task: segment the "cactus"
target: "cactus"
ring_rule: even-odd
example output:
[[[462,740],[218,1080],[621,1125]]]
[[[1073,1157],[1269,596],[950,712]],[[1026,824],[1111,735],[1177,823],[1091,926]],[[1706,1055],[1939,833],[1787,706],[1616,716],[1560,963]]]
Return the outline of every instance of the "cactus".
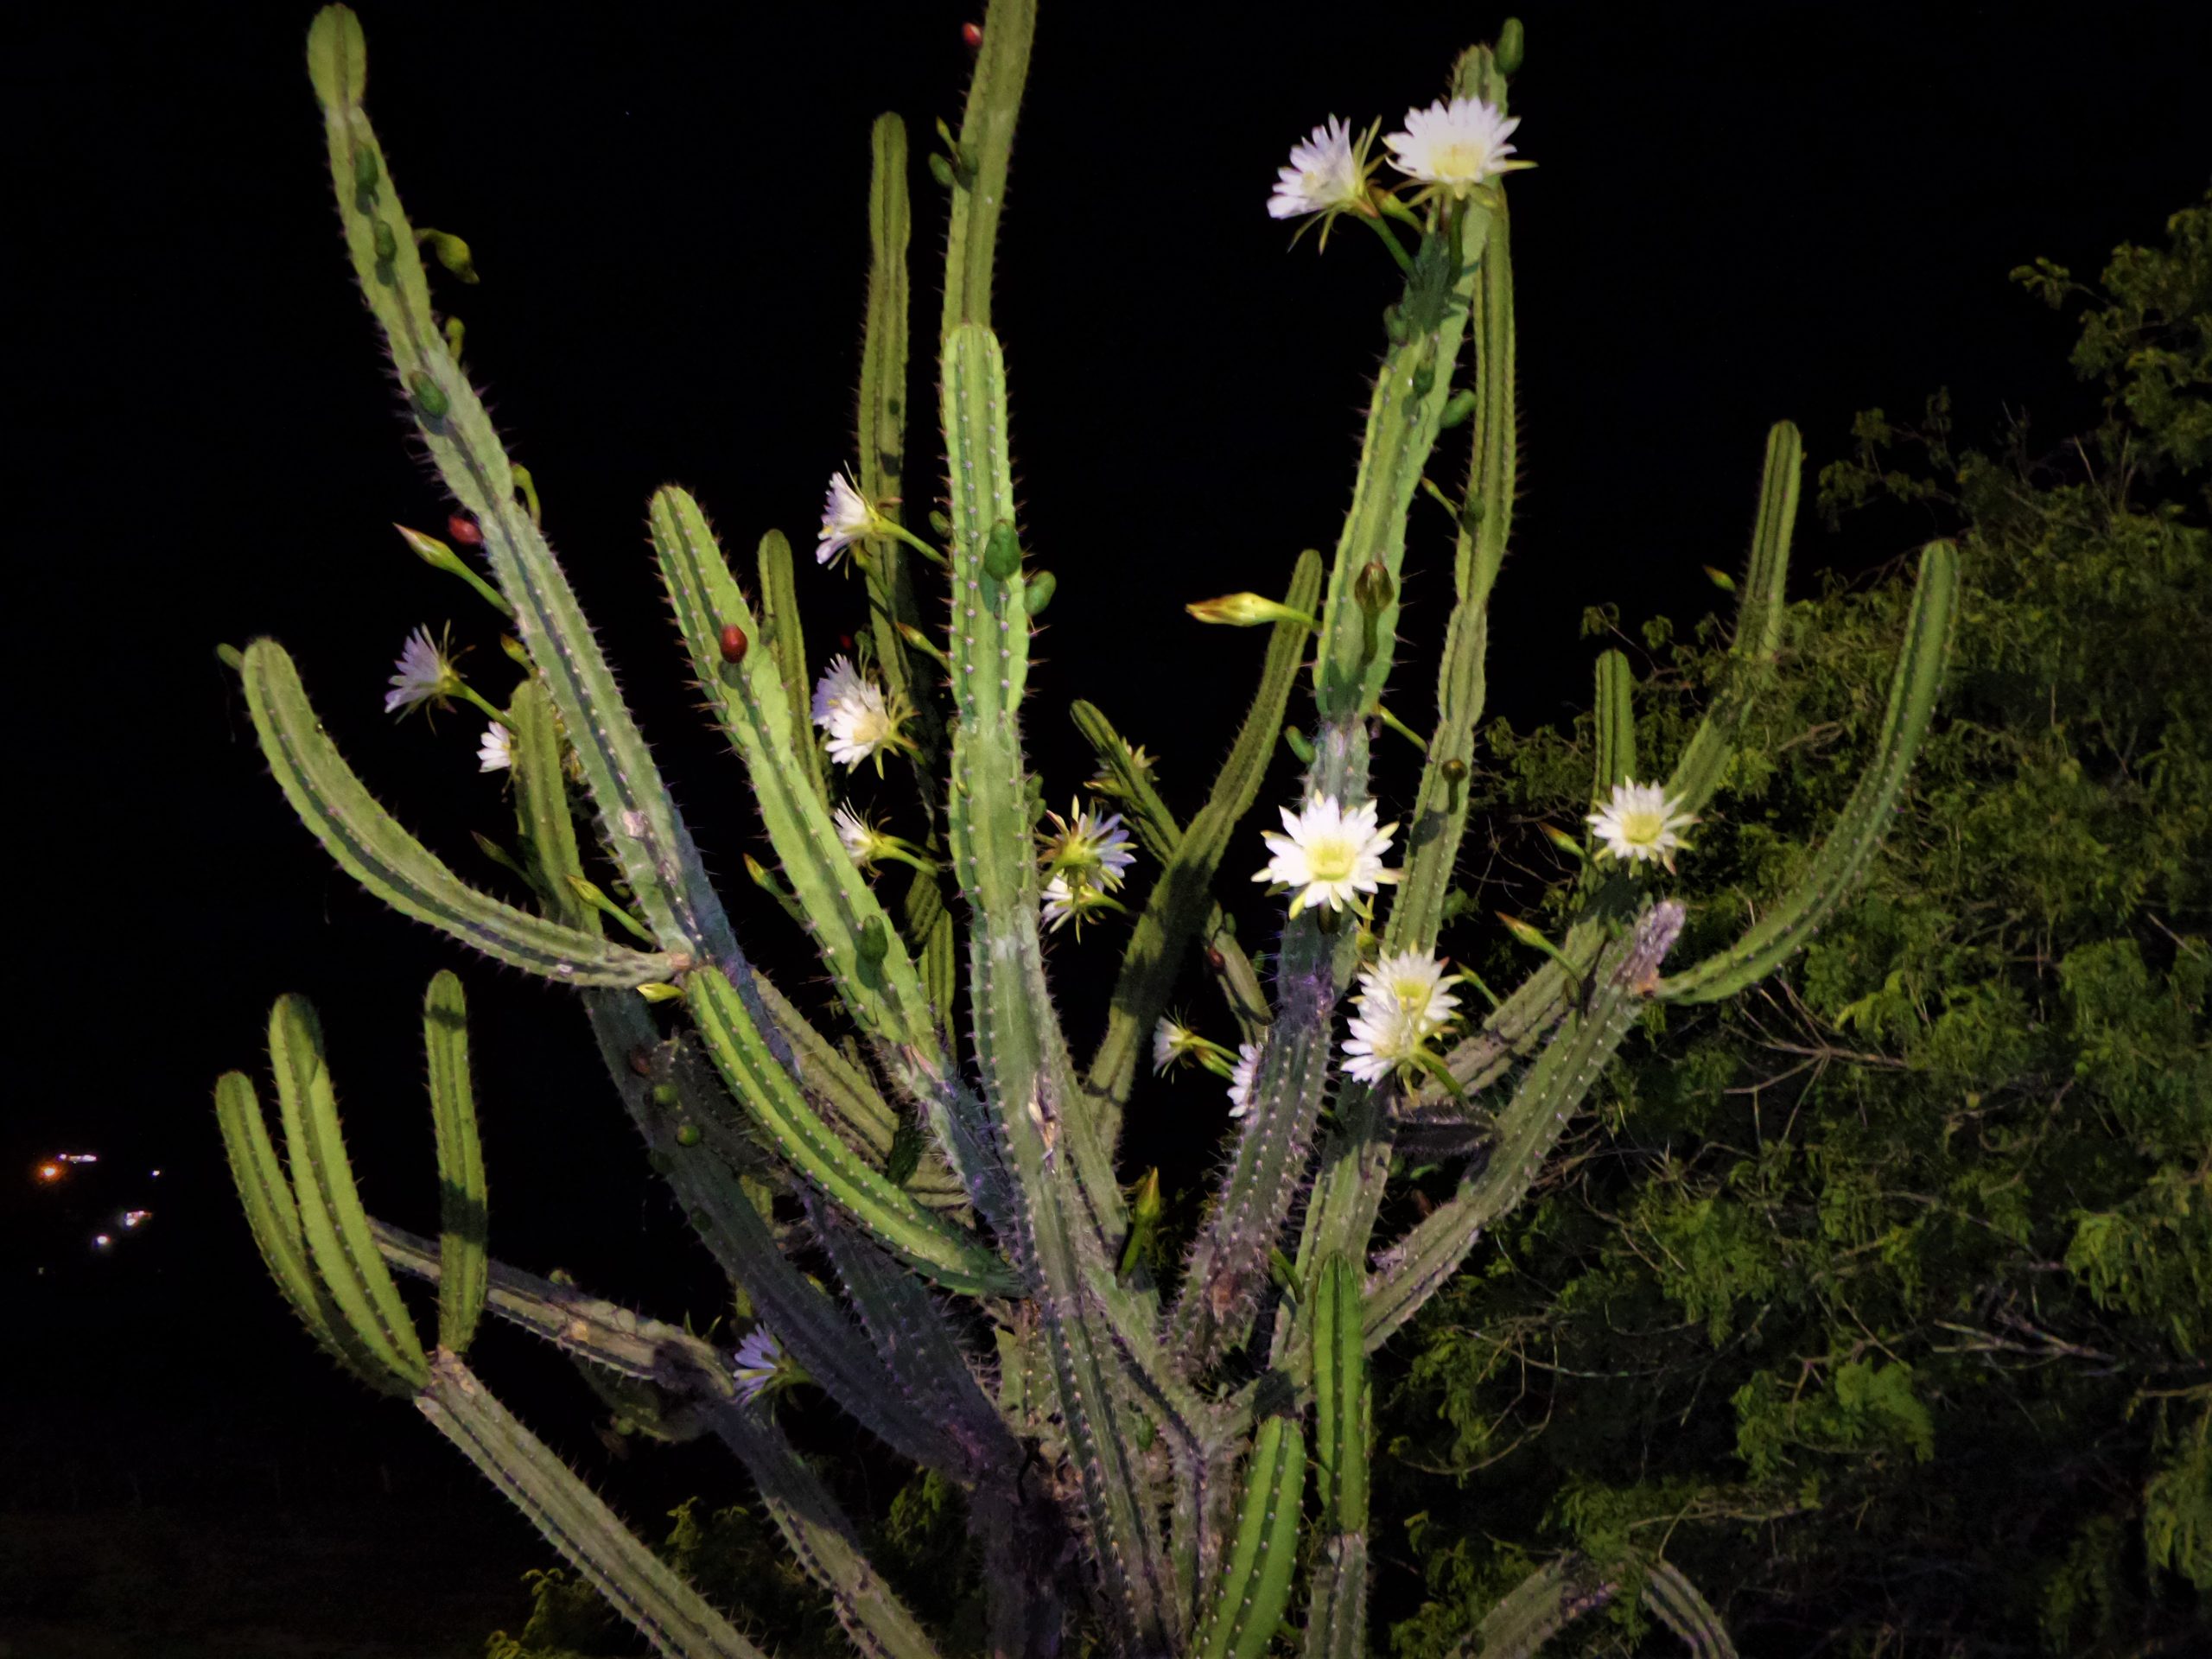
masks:
[[[876,120],[856,469],[833,482],[817,552],[860,563],[870,614],[860,654],[809,682],[791,546],[767,531],[750,594],[693,495],[671,486],[651,500],[648,533],[691,673],[747,773],[773,861],[754,880],[807,935],[849,1037],[818,1023],[749,958],[541,527],[535,486],[508,460],[435,305],[419,247],[467,281],[467,245],[410,226],[366,111],[363,30],[342,5],[315,18],[308,48],[349,257],[406,393],[409,418],[489,571],[410,531],[410,545],[495,604],[524,677],[503,710],[464,687],[426,634],[410,648],[396,696],[467,696],[493,715],[486,762],[510,769],[518,853],[486,845],[531,892],[528,908],[472,887],[383,809],[322,731],[290,657],[269,639],[226,653],[279,787],[339,864],[396,910],[579,994],[619,1098],[754,1328],[737,1352],[493,1259],[460,979],[440,972],[424,1007],[442,1233],[433,1243],[368,1217],[351,1176],[319,1017],[300,997],[279,998],[269,1026],[284,1156],[244,1074],[217,1084],[217,1116],[250,1225],[276,1281],[315,1338],[372,1388],[414,1401],[661,1653],[750,1656],[743,1609],[710,1607],[499,1403],[461,1358],[486,1312],[540,1336],[679,1439],[713,1433],[744,1463],[788,1544],[862,1653],[921,1659],[941,1643],[866,1559],[860,1530],[777,1424],[778,1378],[800,1372],[885,1447],[957,1487],[982,1567],[983,1637],[994,1654],[1048,1656],[1079,1623],[1118,1653],[1253,1659],[1293,1622],[1316,1659],[1351,1659],[1367,1645],[1370,1358],[1525,1193],[1641,1010],[1730,995],[1774,969],[1816,928],[1872,852],[1929,718],[1955,601],[1952,551],[1930,547],[1873,765],[1794,898],[1705,961],[1664,971],[1687,912],[1655,882],[1719,789],[1777,652],[1802,450],[1786,423],[1770,439],[1729,682],[1662,787],[1640,785],[1631,664],[1617,652],[1599,659],[1592,845],[1560,940],[1510,924],[1538,952],[1529,980],[1476,1017],[1435,954],[1471,800],[1491,594],[1509,543],[1516,487],[1515,346],[1503,112],[1522,31],[1463,54],[1430,123],[1476,123],[1484,163],[1423,162],[1417,131],[1392,137],[1404,182],[1388,189],[1341,125],[1294,151],[1274,210],[1370,225],[1404,270],[1336,553],[1295,560],[1279,591],[1192,605],[1201,620],[1271,626],[1249,714],[1201,808],[1183,823],[1154,788],[1147,759],[1088,702],[1071,712],[1100,757],[1099,804],[1039,832],[1048,798],[1021,743],[1033,620],[1053,593],[1015,507],[1007,369],[989,316],[997,232],[1031,46],[1033,0],[995,0],[961,124],[931,169],[950,194],[938,367],[944,505],[925,542],[894,499],[923,475],[905,397],[910,322],[906,130],[895,115]],[[1131,1211],[1120,1177],[1146,1044],[1162,1065],[1194,1060],[1231,1078],[1233,1141],[1179,1274],[1145,1264],[1162,1215],[1156,1173]],[[1698,1652],[1729,1651],[1716,1615],[1671,1565],[1641,1559],[1542,1567],[1481,1626],[1479,1652],[1522,1652],[1628,1584]],[[1415,732],[1387,710],[1417,502],[1426,491],[1454,517],[1453,585],[1432,728]],[[1116,911],[1131,836],[1160,871],[1134,917],[1101,1040],[1079,1063],[1046,970],[1048,938]],[[1239,944],[1217,877],[1249,895],[1250,815],[1280,738],[1305,771],[1262,878],[1288,896],[1265,969]],[[1451,1145],[1458,1188],[1396,1237],[1378,1236],[1387,1191],[1413,1145]],[[893,837],[841,804],[840,770],[867,758],[912,775],[918,832]],[[1192,973],[1220,992],[1237,1049],[1161,1017]],[[392,1271],[435,1287],[436,1338],[426,1350]],[[1409,795],[1378,734],[1388,726],[1421,746]],[[1430,480],[1461,427],[1470,442],[1456,495]],[[1308,659],[1312,718],[1285,729]],[[909,867],[894,900],[877,862]]]

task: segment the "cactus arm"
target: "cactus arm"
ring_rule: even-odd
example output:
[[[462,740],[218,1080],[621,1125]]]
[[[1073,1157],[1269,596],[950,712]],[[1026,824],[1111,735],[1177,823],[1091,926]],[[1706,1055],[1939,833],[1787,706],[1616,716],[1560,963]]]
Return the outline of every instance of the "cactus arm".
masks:
[[[1802,439],[1793,423],[1783,421],[1770,429],[1764,461],[1760,493],[1745,577],[1740,586],[1728,678],[1680,756],[1666,791],[1688,812],[1700,811],[1716,792],[1733,753],[1736,736],[1757,696],[1770,678],[1782,640],[1789,553],[1799,501],[1803,458]]]
[[[910,300],[908,258],[912,208],[907,187],[908,149],[906,125],[895,112],[878,115],[871,130],[871,172],[868,209],[870,249],[855,431],[860,492],[893,521],[901,520],[907,407]],[[920,626],[910,550],[893,537],[870,540],[866,573],[875,654],[888,690],[916,709],[925,752],[941,753],[938,707],[927,682],[917,677],[909,647],[898,627]]]
[[[468,1053],[465,995],[457,976],[443,969],[430,981],[424,1005],[425,1042],[441,1194],[439,1345],[456,1354],[465,1354],[480,1316],[487,1290],[487,1195],[480,1137],[477,1131]]]
[[[1363,1329],[1363,1274],[1350,1255],[1333,1252],[1311,1282],[1312,1338],[1315,1406],[1314,1464],[1325,1540],[1313,1570],[1306,1652],[1308,1659],[1360,1659],[1365,1651],[1370,1440],[1372,1430],[1371,1389]]]
[[[514,627],[542,674],[579,758],[607,843],[663,948],[737,963],[737,948],[686,825],[671,801],[577,602],[537,525],[517,498],[514,472],[479,397],[449,352],[433,311],[416,245],[362,103],[366,51],[359,21],[345,6],[330,6],[316,16],[308,42],[308,71],[324,116],[330,165],[346,246],[364,296],[386,340],[419,437],[449,492],[475,519],[498,584],[514,610]]]
[[[1463,1179],[1459,1190],[1378,1257],[1363,1312],[1366,1344],[1372,1351],[1399,1329],[1455,1270],[1480,1233],[1523,1197],[1571,1116],[1620,1043],[1657,980],[1659,965],[1680,933],[1684,911],[1669,900],[1647,909],[1629,937],[1616,942],[1601,957],[1585,1007],[1568,1011],[1499,1116],[1496,1142],[1488,1158]]]
[[[274,641],[259,639],[245,648],[241,666],[247,705],[267,760],[294,810],[341,868],[391,908],[441,929],[500,961],[568,984],[632,986],[669,977],[678,959],[612,944],[588,933],[503,904],[468,887],[383,810],[323,734],[289,657]]]
[[[1163,868],[1176,857],[1183,831],[1178,820],[1158,796],[1147,773],[1135,764],[1133,752],[1102,712],[1089,702],[1079,700],[1071,704],[1071,718],[1098,757],[1117,797],[1124,802],[1123,815],[1140,843]],[[1250,960],[1230,929],[1225,913],[1217,902],[1209,910],[1197,936],[1205,949],[1221,953],[1222,964],[1212,970],[1224,998],[1248,1039],[1256,1041],[1270,1022],[1265,993]]]
[[[946,287],[940,334],[948,339],[960,324],[988,325],[996,236],[1007,183],[1011,148],[1025,83],[1034,27],[1034,0],[991,0],[958,133],[948,241]]]
[[[900,1269],[880,1249],[817,1202],[808,1206],[816,1230],[883,1363],[920,1414],[938,1426],[968,1454],[969,1479],[1009,1477],[1023,1459],[1021,1450],[977,1381],[943,1310],[920,1281]]]
[[[922,1050],[938,1074],[936,1020],[906,943],[838,836],[830,813],[791,744],[795,712],[770,653],[747,650],[736,664],[721,660],[720,630],[733,623],[753,639],[758,626],[702,513],[689,493],[671,486],[655,492],[650,509],[651,536],[677,620],[700,682],[709,689],[715,715],[745,763],[753,793],[785,874],[807,916],[812,939],[844,1002],[880,1052]]]
[[[731,1398],[721,1402],[709,1418],[714,1431],[745,1465],[788,1548],[810,1577],[828,1593],[836,1617],[857,1650],[869,1659],[936,1659],[938,1650],[912,1612],[867,1559],[851,1524],[821,1480],[777,1427],[754,1408]]]
[[[641,1077],[631,1062],[641,1048],[653,1054],[659,1039],[651,1015],[636,1000],[615,994],[586,993],[586,1004],[604,1063],[626,1109],[664,1169],[678,1204],[733,1283],[741,1287],[772,1333],[837,1404],[893,1449],[925,1466],[957,1474],[963,1460],[939,1428],[914,1412],[861,1331],[828,1294],[783,1253],[772,1230],[710,1141],[688,1147],[676,1139],[679,1120],[709,1126],[737,1109],[722,1097],[709,1065],[674,1063],[659,1054]],[[655,1100],[656,1090],[672,1087],[677,1093],[673,1109]]]
[[[1276,1415],[1262,1423],[1249,1461],[1236,1537],[1204,1626],[1193,1647],[1198,1659],[1258,1659],[1267,1649],[1287,1605],[1297,1555],[1306,1459],[1303,1434],[1293,1421]]]
[[[1620,1578],[1599,1574],[1586,1559],[1572,1554],[1535,1569],[1490,1611],[1468,1644],[1459,1649],[1455,1659],[1529,1659],[1551,1638],[1575,1619],[1612,1601],[1623,1587]],[[1642,1571],[1641,1599],[1660,1621],[1685,1643],[1695,1659],[1736,1659],[1736,1650],[1718,1615],[1687,1577],[1670,1563],[1633,1551],[1624,1565]]]
[[[1310,632],[1303,622],[1287,620],[1274,625],[1257,693],[1206,801],[1165,859],[1126,950],[1111,1002],[1107,1028],[1088,1072],[1087,1088],[1101,1112],[1103,1140],[1114,1145],[1120,1107],[1126,1101],[1144,1050],[1173,988],[1185,949],[1205,922],[1220,912],[1211,894],[1211,883],[1238,826],[1251,808],[1274,750]],[[1283,602],[1287,608],[1310,613],[1320,592],[1321,563],[1317,553],[1301,555]]]
[[[249,1077],[235,1071],[219,1077],[215,1092],[218,1119],[231,1169],[256,1243],[280,1290],[320,1345],[368,1386],[385,1393],[406,1394],[410,1388],[385,1368],[355,1332],[314,1268],[294,1192],[274,1149],[258,1097]]]
[[[1659,984],[1658,995],[1671,1001],[1703,1002],[1730,996],[1756,982],[1797,950],[1834,910],[1872,856],[1900,796],[1932,715],[1947,653],[1958,587],[1956,553],[1948,543],[1936,543],[1924,550],[1875,756],[1798,885],[1733,945]]]
[[[1637,737],[1632,700],[1633,676],[1626,657],[1616,649],[1601,653],[1595,665],[1593,803],[1607,800],[1614,785],[1633,779],[1637,769]]]
[[[861,1159],[817,1115],[774,1053],[743,998],[717,969],[701,967],[687,976],[686,999],[705,1046],[730,1091],[783,1156],[811,1183],[905,1262],[946,1287],[982,1294],[1019,1294],[1020,1280],[976,1238],[942,1218]]]
[[[380,1367],[413,1389],[421,1387],[427,1374],[425,1359],[411,1319],[377,1250],[354,1182],[341,1135],[319,1018],[302,996],[280,996],[272,1008],[269,1027],[270,1051],[302,1231],[313,1265],[353,1333]]]
[[[1592,1573],[1581,1558],[1567,1555],[1535,1569],[1493,1607],[1481,1621],[1470,1643],[1458,1650],[1454,1659],[1532,1659],[1548,1640],[1580,1615],[1607,1605],[1618,1592],[1618,1584]]]
[[[491,1481],[658,1651],[672,1659],[760,1659],[760,1651],[637,1538],[559,1458],[508,1412],[457,1357],[440,1351],[416,1406]]]
[[[990,569],[993,541],[1004,550],[1014,531],[1003,372],[997,340],[987,329],[965,323],[951,330],[943,353],[941,385],[953,533],[951,659],[956,709],[950,814],[955,874],[969,906],[969,949],[975,1042],[988,1107],[1005,1153],[1015,1246],[1034,1288],[1071,1459],[1077,1466],[1105,1592],[1103,1611],[1129,1645],[1145,1650],[1166,1645],[1173,1625],[1172,1573],[1160,1546],[1154,1498],[1138,1458],[1106,1311],[1116,1294],[1107,1240],[1121,1231],[1121,1192],[1076,1089],[1065,1042],[1052,1014],[1038,934],[1039,891],[1016,715],[1027,673],[1028,632],[1018,565],[1001,578]]]
[[[762,638],[784,693],[784,737],[816,798],[826,807],[829,798],[825,757],[810,718],[810,685],[791,545],[782,531],[772,529],[763,534],[755,550],[760,600],[760,633],[756,637],[748,617],[745,625],[748,638]],[[728,592],[736,590],[709,533],[709,543]],[[717,678],[710,670],[701,670],[702,684],[713,685]],[[664,550],[661,555],[664,575],[670,557]],[[705,661],[713,662],[717,652],[711,645]],[[721,622],[715,621],[709,632],[718,634]]]

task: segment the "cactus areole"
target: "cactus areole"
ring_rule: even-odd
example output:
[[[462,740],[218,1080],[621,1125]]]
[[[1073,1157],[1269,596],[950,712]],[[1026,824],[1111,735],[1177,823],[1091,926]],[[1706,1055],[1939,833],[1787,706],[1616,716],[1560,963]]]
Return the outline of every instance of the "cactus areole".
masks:
[[[1669,768],[1638,770],[1626,662],[1599,662],[1592,828],[1562,934],[1510,925],[1533,971],[1509,995],[1468,995],[1438,935],[1494,925],[1452,893],[1484,691],[1487,617],[1517,493],[1509,181],[1542,141],[1507,110],[1521,28],[1460,55],[1446,99],[1362,130],[1334,120],[1292,149],[1268,210],[1398,268],[1351,501],[1332,554],[1287,560],[1250,646],[1258,687],[1210,794],[1181,822],[1154,790],[1152,760],[1088,702],[1069,711],[1099,756],[1098,800],[1059,815],[1023,755],[1033,621],[1055,585],[1028,553],[1013,480],[1007,372],[990,319],[995,249],[1033,31],[1033,0],[994,0],[958,129],[941,126],[926,245],[943,215],[942,308],[924,336],[940,397],[935,422],[909,426],[908,134],[895,115],[876,120],[858,425],[823,504],[816,563],[850,563],[847,652],[810,677],[791,543],[770,531],[749,567],[728,556],[691,495],[667,486],[648,504],[649,536],[694,680],[744,770],[772,855],[742,893],[719,892],[537,522],[536,486],[507,457],[443,315],[458,239],[413,227],[366,110],[364,30],[342,5],[315,18],[307,49],[346,250],[468,560],[416,536],[428,563],[473,583],[520,676],[496,702],[424,628],[408,643],[391,697],[483,711],[486,802],[511,801],[515,831],[484,886],[448,868],[377,801],[326,735],[289,655],[266,638],[232,655],[268,766],[310,832],[373,894],[479,953],[571,988],[607,1059],[607,1084],[747,1317],[704,1338],[491,1256],[461,977],[441,972],[423,1006],[442,1233],[423,1241],[369,1217],[349,1171],[319,1016],[299,997],[280,999],[268,1028],[277,1131],[245,1073],[219,1081],[217,1114],[247,1219],[273,1276],[317,1342],[372,1389],[412,1402],[664,1655],[753,1656],[747,1608],[710,1605],[499,1402],[463,1357],[487,1310],[714,1431],[861,1653],[916,1659],[953,1649],[866,1558],[862,1529],[785,1434],[791,1412],[837,1412],[960,1495],[979,1576],[961,1624],[995,1654],[1046,1658],[1080,1632],[1121,1655],[1255,1658],[1288,1623],[1331,1659],[1366,1651],[1370,1357],[1525,1194],[1643,1007],[1732,995],[1776,969],[1830,912],[1872,851],[1929,717],[1956,591],[1951,550],[1929,548],[1873,762],[1796,892],[1732,944],[1670,967],[1696,854],[1681,835],[1719,788],[1776,651],[1802,456],[1794,428],[1773,429],[1737,613],[1733,680]],[[1150,1179],[1124,1191],[1122,1130],[1147,1054],[1225,1091],[1217,1186],[1186,1237]],[[1457,1184],[1404,1230],[1382,1230],[1401,1123],[1463,1126]],[[1481,1650],[1517,1652],[1604,1595],[1579,1566],[1551,1563],[1498,1605]],[[1106,1017],[1062,1019],[1046,969],[1046,941],[1121,957]],[[1441,662],[1419,676],[1395,661],[1409,558],[1451,601]],[[747,942],[798,923],[820,959],[805,1005],[751,962]],[[1694,1587],[1655,1556],[1636,1577],[1710,1653],[1728,1650]],[[880,824],[845,797],[862,760],[916,783],[911,821]],[[1265,970],[1242,944],[1222,901],[1267,912]],[[394,1273],[435,1287],[437,1336],[427,1344]],[[1294,788],[1259,799],[1280,745],[1304,770]],[[1408,528],[1424,490],[1453,510]]]

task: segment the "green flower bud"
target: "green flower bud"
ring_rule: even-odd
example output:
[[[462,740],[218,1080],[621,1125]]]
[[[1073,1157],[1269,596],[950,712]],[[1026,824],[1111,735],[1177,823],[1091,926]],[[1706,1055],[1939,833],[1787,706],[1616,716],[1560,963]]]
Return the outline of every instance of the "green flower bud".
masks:
[[[473,285],[480,281],[468,245],[461,237],[434,229],[418,229],[415,233],[417,248],[427,246],[441,265],[463,283]]]
[[[373,199],[378,188],[380,169],[377,154],[372,148],[361,147],[354,149],[352,159],[354,181],[357,192]]]
[[[1494,53],[1495,60],[1500,72],[1508,76],[1517,73],[1522,67],[1525,48],[1523,26],[1519,17],[1507,17],[1502,25]]]
[[[655,1104],[664,1109],[672,1109],[679,1103],[679,1091],[675,1084],[669,1083],[660,1083],[652,1089],[652,1097]]]
[[[449,411],[449,402],[444,391],[427,372],[416,371],[409,376],[409,386],[418,411],[428,421],[442,421]]]
[[[1049,605],[1057,589],[1057,578],[1052,571],[1041,571],[1030,577],[1025,586],[1024,599],[1026,611],[1032,618],[1040,614]]]
[[[378,219],[373,222],[372,237],[375,256],[379,264],[389,264],[397,258],[397,238],[391,226],[385,221]]]
[[[675,1139],[677,1145],[687,1148],[696,1147],[701,1142],[702,1133],[696,1125],[687,1122],[679,1126],[675,1133]]]
[[[928,166],[931,175],[941,187],[950,190],[957,188],[957,181],[951,163],[943,153],[932,151],[928,157]]]
[[[1477,397],[1472,388],[1463,388],[1448,400],[1440,417],[1440,430],[1455,429],[1468,419],[1476,407]]]
[[[1313,759],[1313,752],[1310,743],[1299,728],[1287,726],[1282,730],[1282,741],[1301,764],[1310,766]]]
[[[1444,762],[1440,770],[1441,775],[1447,783],[1455,788],[1465,782],[1468,775],[1468,766],[1464,760],[1454,757]]]
[[[928,514],[928,522],[933,532],[942,540],[950,540],[953,532],[953,527],[950,520],[942,511],[932,508]]]
[[[880,963],[887,954],[889,940],[882,919],[879,917],[870,917],[862,925],[856,940],[856,950],[862,961],[873,963]]]
[[[1187,604],[1186,612],[1200,621],[1216,625],[1249,626],[1286,621],[1297,622],[1310,629],[1318,629],[1319,624],[1315,618],[1254,593],[1243,592]]]
[[[1021,550],[1012,521],[1001,519],[993,524],[987,542],[983,561],[986,572],[1002,583],[1010,581],[1020,569]]]
[[[1432,363],[1423,362],[1416,367],[1412,377],[1412,389],[1416,397],[1426,397],[1433,386],[1436,375]]]

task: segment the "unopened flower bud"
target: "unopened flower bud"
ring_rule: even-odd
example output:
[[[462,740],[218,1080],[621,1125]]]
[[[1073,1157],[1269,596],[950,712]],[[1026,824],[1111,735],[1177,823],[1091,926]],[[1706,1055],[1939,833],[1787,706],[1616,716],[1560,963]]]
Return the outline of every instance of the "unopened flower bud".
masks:
[[[685,1123],[678,1127],[674,1135],[677,1146],[688,1148],[696,1147],[700,1143],[702,1137],[701,1131],[696,1124]]]
[[[373,222],[372,232],[373,250],[378,264],[390,264],[396,258],[397,248],[396,235],[389,225],[380,219]]]
[[[1030,577],[1025,585],[1024,603],[1027,613],[1033,617],[1041,613],[1050,603],[1057,589],[1057,577],[1052,571],[1041,571]]]
[[[639,986],[637,989],[642,998],[652,1004],[681,999],[683,994],[677,985],[663,982],[652,982]]]
[[[643,1043],[632,1046],[626,1057],[629,1066],[635,1074],[642,1077],[648,1077],[652,1075],[652,1065],[649,1048]]]
[[[433,229],[418,229],[415,234],[418,247],[428,247],[441,266],[463,283],[474,285],[479,282],[468,245],[458,236]]]
[[[857,937],[856,947],[861,960],[872,963],[880,963],[888,953],[888,937],[880,917],[871,917],[863,925]]]
[[[983,31],[981,25],[972,21],[961,25],[961,34],[963,42],[971,52],[980,50],[983,38]]]
[[[535,668],[526,649],[519,639],[511,635],[502,635],[500,644],[503,652],[522,667],[527,670]]]
[[[417,370],[409,376],[409,387],[414,402],[420,414],[427,420],[434,422],[443,421],[450,408],[447,395],[434,378],[426,372]]]
[[[953,528],[950,520],[942,511],[932,508],[928,514],[928,521],[933,532],[942,540],[950,538]]]
[[[718,642],[721,657],[724,663],[734,664],[741,663],[746,655],[749,642],[746,634],[741,627],[733,623],[724,625],[719,632]]]
[[[1472,388],[1463,388],[1448,400],[1440,416],[1440,430],[1452,429],[1464,423],[1473,412],[1477,403],[1477,396]]]
[[[1729,575],[1716,567],[1707,565],[1702,569],[1713,584],[1725,592],[1733,593],[1736,589],[1736,583]]]
[[[353,156],[353,177],[357,192],[373,197],[378,188],[380,170],[378,157],[374,150],[365,146],[354,150]]]
[[[1395,583],[1387,567],[1380,560],[1370,560],[1363,568],[1354,582],[1354,597],[1363,611],[1371,617],[1379,615],[1395,598]]]
[[[1464,760],[1455,757],[1445,761],[1440,769],[1440,774],[1447,784],[1456,787],[1464,783],[1468,775],[1468,766]]]
[[[957,188],[956,177],[950,163],[943,153],[933,151],[928,156],[928,166],[931,175],[940,186],[949,190]]]
[[[1250,626],[1282,621],[1298,622],[1309,628],[1319,628],[1315,618],[1254,593],[1243,592],[1185,605],[1186,612],[1198,620],[1209,624],[1240,626]]]
[[[1525,48],[1523,26],[1519,17],[1507,17],[1502,25],[1493,55],[1499,71],[1508,76],[1517,73],[1522,67]]]
[[[1010,581],[1020,569],[1021,550],[1014,527],[1010,520],[1001,519],[994,524],[987,540],[983,562],[986,571],[995,579],[1002,582]]]
[[[467,569],[450,546],[436,538],[404,525],[394,524],[396,529],[410,549],[426,563],[437,569],[457,574]]]
[[[449,534],[456,543],[473,547],[480,547],[482,543],[482,532],[474,518],[464,513],[455,513],[449,516],[448,525]]]

